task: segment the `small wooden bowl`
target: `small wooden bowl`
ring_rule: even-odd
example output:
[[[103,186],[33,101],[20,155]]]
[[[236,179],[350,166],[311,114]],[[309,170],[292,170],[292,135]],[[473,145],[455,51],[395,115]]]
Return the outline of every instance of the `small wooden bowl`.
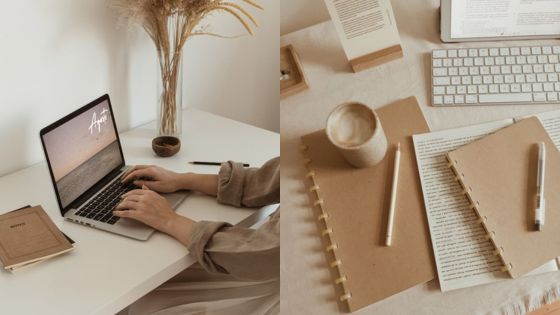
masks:
[[[180,139],[170,136],[160,136],[152,139],[152,149],[158,156],[163,157],[169,157],[175,155],[180,150],[181,144]]]

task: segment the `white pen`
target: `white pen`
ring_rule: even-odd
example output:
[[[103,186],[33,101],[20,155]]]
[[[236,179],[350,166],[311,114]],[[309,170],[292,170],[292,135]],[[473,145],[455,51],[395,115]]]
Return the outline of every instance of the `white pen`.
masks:
[[[392,234],[394,219],[395,208],[397,192],[398,188],[398,179],[400,160],[400,143],[398,143],[395,153],[394,164],[394,169],[392,183],[391,195],[389,213],[387,229],[386,239],[385,246],[391,246],[392,238]]]
[[[545,174],[545,170],[546,152],[544,142],[539,143],[538,169],[537,172],[537,193],[536,198],[535,221],[535,230],[541,231],[544,225],[545,221],[545,207],[544,190]]]

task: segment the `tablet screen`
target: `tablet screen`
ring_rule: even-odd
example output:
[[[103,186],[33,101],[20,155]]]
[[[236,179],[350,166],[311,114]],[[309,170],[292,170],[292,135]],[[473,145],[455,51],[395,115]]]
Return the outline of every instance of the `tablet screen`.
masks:
[[[560,34],[560,0],[451,0],[451,38],[457,39],[466,38],[495,37],[545,36]]]

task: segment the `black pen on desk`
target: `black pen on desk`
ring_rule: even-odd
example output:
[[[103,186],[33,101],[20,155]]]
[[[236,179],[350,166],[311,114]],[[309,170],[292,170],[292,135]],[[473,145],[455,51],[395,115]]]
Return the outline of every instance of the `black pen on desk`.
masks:
[[[196,161],[192,161],[188,163],[190,164],[197,165],[204,165],[219,166],[223,163],[221,162],[214,162]],[[249,167],[251,165],[247,163],[243,163],[244,168],[245,167]]]

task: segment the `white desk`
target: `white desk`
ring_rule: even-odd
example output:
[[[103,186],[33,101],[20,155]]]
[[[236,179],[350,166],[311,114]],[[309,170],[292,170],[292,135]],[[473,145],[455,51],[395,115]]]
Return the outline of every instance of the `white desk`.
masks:
[[[281,45],[292,44],[298,53],[309,82],[309,89],[282,101],[280,106],[282,149],[281,196],[283,211],[281,230],[281,297],[281,310],[287,314],[335,314],[339,313],[326,259],[320,244],[320,236],[305,193],[303,161],[298,149],[302,135],[324,128],[328,113],[337,105],[352,100],[378,107],[412,95],[416,96],[431,130],[439,130],[556,109],[560,109],[559,105],[488,106],[484,107],[436,108],[429,106],[430,88],[430,54],[432,49],[447,47],[535,45],[542,43],[559,44],[558,40],[522,42],[471,43],[444,45],[439,39],[438,0],[393,0],[392,3],[404,50],[405,58],[359,73],[352,72],[331,22],[322,23],[281,37]],[[415,287],[365,308],[354,314],[484,314],[491,311],[497,311],[504,306],[522,302],[522,298],[530,293],[541,292],[560,285],[560,272],[548,274],[444,293],[440,292],[436,280]]]
[[[192,264],[196,261],[179,242],[161,233],[156,233],[146,242],[138,241],[64,221],[60,215],[50,180],[46,163],[42,163],[0,178],[0,209],[4,212],[29,204],[41,204],[57,225],[77,242],[77,248],[70,253],[14,273],[0,272],[0,314],[114,314]],[[126,164],[155,164],[177,171],[189,171],[205,173],[217,173],[218,167],[188,165],[188,161],[199,160],[225,161],[229,159],[249,163],[253,166],[260,166],[269,159],[279,154],[279,135],[274,133],[201,111],[188,109],[183,111],[184,120],[183,125],[182,148],[178,155],[168,158],[158,158],[152,153],[151,142],[155,132],[155,124],[151,123],[121,134]],[[195,194],[188,197],[177,211],[195,220],[208,220],[227,221],[234,224],[248,218],[261,218],[273,209],[269,207],[258,210],[234,208],[218,204],[213,198]]]

